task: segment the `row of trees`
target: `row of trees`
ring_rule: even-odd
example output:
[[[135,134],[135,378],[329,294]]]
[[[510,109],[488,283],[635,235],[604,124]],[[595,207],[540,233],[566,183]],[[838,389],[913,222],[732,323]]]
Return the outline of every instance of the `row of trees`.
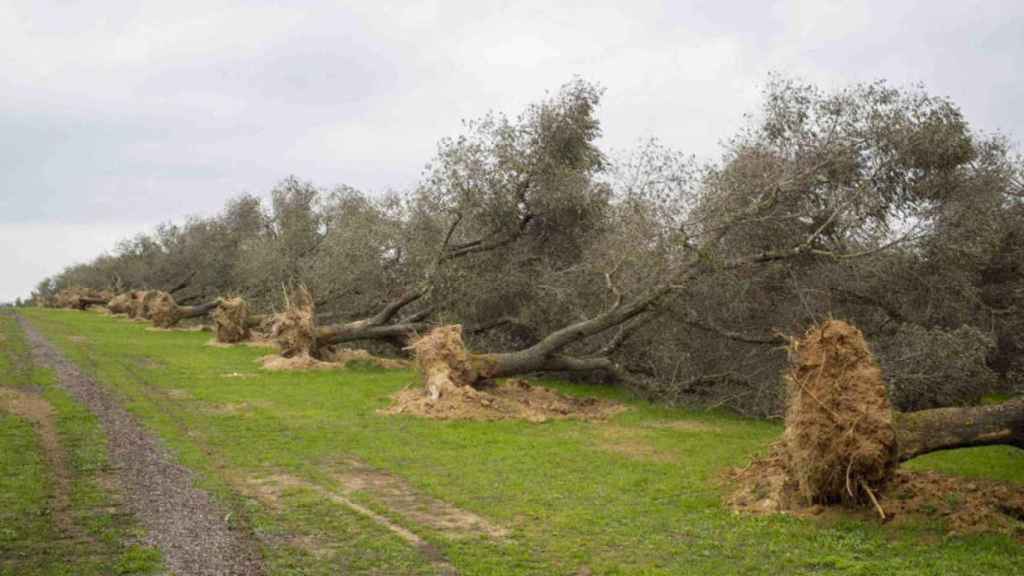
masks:
[[[296,345],[314,356],[321,347],[348,341],[401,354],[409,335],[439,324],[461,323],[470,348],[481,353],[473,379],[529,372],[559,372],[618,382],[665,400],[721,404],[755,415],[781,415],[786,336],[830,316],[848,319],[863,329],[880,358],[897,407],[904,410],[973,404],[991,390],[1020,391],[1024,382],[1024,164],[1003,136],[975,133],[953,103],[916,89],[897,89],[878,82],[828,93],[792,80],[774,77],[765,88],[763,107],[745,128],[724,144],[721,159],[705,163],[650,141],[627,153],[611,156],[598,147],[600,88],[578,79],[513,119],[496,113],[467,124],[464,135],[442,140],[418,187],[408,192],[370,195],[345,186],[327,190],[291,177],[273,189],[268,204],[253,195],[235,198],[216,216],[196,217],[120,243],[114,251],[40,282],[32,298],[45,303],[66,287],[79,286],[102,290],[160,289],[171,293],[180,305],[197,305],[230,295],[243,296],[254,313],[300,307],[309,318]],[[306,286],[287,300],[284,291]]]

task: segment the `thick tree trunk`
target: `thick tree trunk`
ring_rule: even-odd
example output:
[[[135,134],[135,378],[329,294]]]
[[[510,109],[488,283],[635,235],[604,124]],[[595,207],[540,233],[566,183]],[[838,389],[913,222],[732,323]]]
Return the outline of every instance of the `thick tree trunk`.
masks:
[[[901,462],[936,451],[959,448],[992,445],[1008,445],[1024,449],[1024,398],[1018,398],[1001,404],[966,408],[943,408],[897,414],[895,420],[898,448],[898,457]]]

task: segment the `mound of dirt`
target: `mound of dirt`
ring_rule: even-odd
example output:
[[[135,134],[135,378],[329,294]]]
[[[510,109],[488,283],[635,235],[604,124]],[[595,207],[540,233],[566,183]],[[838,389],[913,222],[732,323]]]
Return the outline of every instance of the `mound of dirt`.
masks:
[[[940,519],[948,531],[955,534],[996,532],[1024,539],[1024,487],[1017,484],[945,475],[940,473],[897,470],[890,479],[885,492],[878,494],[878,506],[884,511],[887,520],[901,521],[917,515]],[[785,453],[778,443],[767,456],[756,460],[747,468],[730,471],[730,476],[735,488],[727,500],[734,510],[750,513],[786,513],[797,516],[817,516],[826,509],[821,505],[809,504],[787,472]],[[848,512],[861,515],[876,514],[865,509],[847,509]]]
[[[303,286],[298,286],[286,300],[286,306],[285,311],[274,315],[271,331],[272,336],[277,341],[283,357],[304,356],[312,357],[316,355],[316,337],[317,329],[315,319],[315,309],[312,297],[308,290]]]
[[[406,388],[393,395],[392,405],[380,412],[389,415],[406,414],[444,420],[474,420],[489,421],[513,419],[540,422],[557,419],[602,420],[626,410],[624,405],[608,400],[567,396],[550,389],[534,386],[523,380],[508,380],[482,390],[467,386],[460,386],[447,391],[437,399],[432,398],[428,392],[420,387]]]
[[[217,341],[223,343],[235,343],[247,340],[252,336],[248,323],[249,315],[249,306],[242,297],[232,297],[221,300],[218,307],[213,311],[212,316],[216,326]]]
[[[857,328],[839,320],[830,320],[810,329],[801,340],[792,342],[791,350],[791,366],[787,375],[788,403],[784,440],[787,469],[803,497],[812,504],[830,504],[842,502],[865,503],[871,496],[870,492],[883,490],[897,463],[896,443],[891,406],[879,366],[872,356],[862,334]]]

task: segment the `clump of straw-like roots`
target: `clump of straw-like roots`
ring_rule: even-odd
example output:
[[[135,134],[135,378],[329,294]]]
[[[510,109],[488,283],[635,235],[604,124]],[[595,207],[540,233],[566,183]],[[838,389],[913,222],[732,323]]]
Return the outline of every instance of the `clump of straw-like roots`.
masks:
[[[808,330],[804,337],[790,345],[791,366],[786,377],[788,400],[784,446],[788,475],[796,482],[800,494],[811,503],[821,504],[866,502],[889,481],[897,464],[895,433],[891,406],[880,368],[872,355],[862,334],[857,328],[839,320],[830,320]]]
[[[212,314],[213,319],[216,326],[216,338],[219,343],[235,343],[248,340],[252,333],[249,325],[250,313],[249,306],[242,297],[230,297],[222,300]]]

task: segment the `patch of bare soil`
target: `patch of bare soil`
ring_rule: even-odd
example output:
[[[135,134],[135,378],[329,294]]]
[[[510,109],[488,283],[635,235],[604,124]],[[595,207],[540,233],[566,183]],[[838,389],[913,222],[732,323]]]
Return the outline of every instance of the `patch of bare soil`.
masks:
[[[192,394],[188,390],[180,389],[167,389],[165,393],[167,397],[172,399],[179,400],[192,399]]]
[[[356,460],[345,461],[345,469],[335,475],[345,493],[363,492],[401,516],[408,518],[419,524],[429,526],[454,538],[474,537],[484,535],[494,539],[504,538],[508,534],[507,530],[490,522],[477,514],[461,509],[441,500],[419,493],[401,478],[375,468]]]
[[[877,494],[878,504],[888,520],[924,516],[941,519],[951,534],[966,534],[984,532],[1002,533],[1024,539],[1024,487],[1017,484],[945,475],[940,473],[897,470],[883,492]],[[784,455],[777,445],[768,455],[756,460],[748,467],[730,471],[729,477],[735,484],[727,502],[737,511],[752,513],[785,513],[798,516],[816,516],[827,510],[823,506],[812,504],[802,495],[795,481],[786,474]],[[878,519],[877,512],[861,507],[835,507],[830,509],[858,516],[871,514]]]
[[[251,412],[257,408],[266,408],[272,406],[272,402],[255,400],[253,401],[233,402],[218,404],[213,404],[206,406],[203,410],[208,413],[219,415],[236,415],[245,414]]]
[[[678,460],[677,454],[656,448],[648,436],[647,432],[641,429],[612,425],[607,425],[597,428],[598,445],[603,449],[635,460],[658,462],[673,462]]]
[[[658,420],[645,422],[640,424],[643,427],[661,429],[667,429],[679,431],[691,432],[710,433],[719,432],[720,428],[711,424],[697,421],[685,420]]]
[[[248,373],[232,372],[223,374],[220,376],[224,378],[241,379],[249,379],[254,378],[258,375],[254,373]]]
[[[408,414],[444,420],[452,419],[489,421],[515,419],[538,423],[555,419],[604,420],[627,409],[624,405],[609,400],[568,396],[547,388],[531,385],[524,380],[508,380],[484,389],[476,389],[469,386],[452,387],[439,398],[433,399],[426,389],[418,386],[404,389],[393,395],[392,405],[380,412],[384,414]]]
[[[326,370],[346,368],[350,363],[364,363],[387,369],[399,369],[408,367],[410,363],[401,360],[377,357],[364,350],[339,349],[331,351],[324,350],[324,360],[315,358],[307,354],[299,354],[288,358],[277,354],[262,357],[258,360],[264,369],[276,371]]]
[[[433,566],[440,575],[456,575],[457,571],[439,550],[414,532],[342,494],[328,490],[318,485],[287,474],[276,474],[262,479],[250,479],[245,486],[238,486],[241,491],[256,498],[271,507],[280,507],[280,501],[284,493],[290,490],[305,489],[318,494],[322,497],[370,519],[418,550]],[[329,549],[329,544],[312,535],[304,535],[302,546],[325,552]]]
[[[0,409],[31,422],[36,431],[53,480],[53,504],[52,508],[55,524],[63,533],[81,536],[75,527],[71,513],[70,491],[71,475],[68,465],[67,454],[60,442],[53,408],[48,401],[37,395],[6,388],[0,388]]]

